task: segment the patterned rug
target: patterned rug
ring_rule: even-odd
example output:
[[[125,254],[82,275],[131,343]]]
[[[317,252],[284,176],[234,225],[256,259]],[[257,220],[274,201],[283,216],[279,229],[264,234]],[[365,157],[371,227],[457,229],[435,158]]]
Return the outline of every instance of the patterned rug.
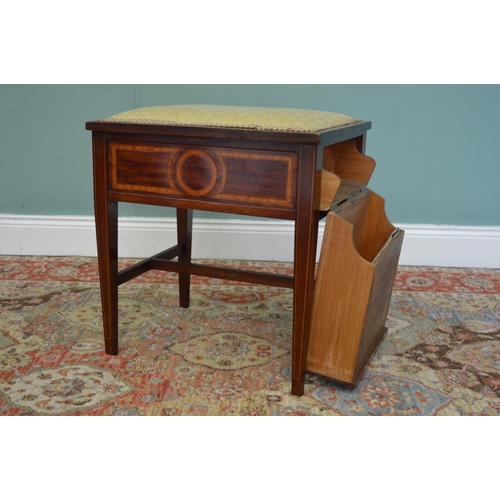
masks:
[[[0,415],[411,415],[500,415],[500,270],[399,267],[388,319],[389,331],[357,387],[351,391],[317,376],[307,376],[304,397],[290,396],[292,294],[290,290],[193,277],[191,307],[187,310],[177,307],[177,276],[153,270],[120,287],[120,355],[108,357],[103,350],[97,266],[96,258],[0,257]],[[228,262],[220,264],[286,274],[292,273],[290,263]],[[121,260],[122,267],[131,263]]]

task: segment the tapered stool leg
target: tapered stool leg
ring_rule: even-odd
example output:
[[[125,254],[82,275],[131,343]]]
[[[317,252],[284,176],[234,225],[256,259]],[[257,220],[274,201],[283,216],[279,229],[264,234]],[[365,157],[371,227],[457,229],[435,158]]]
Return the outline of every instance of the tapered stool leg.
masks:
[[[99,271],[105,346],[106,353],[114,355],[118,354],[118,265],[117,239],[118,209],[117,202],[108,202],[96,205],[96,225]]]
[[[193,210],[189,209],[177,209],[177,232],[178,244],[182,246],[182,252],[178,258],[178,262],[191,263],[192,241]],[[180,307],[187,308],[189,307],[190,299],[190,274],[180,273],[179,276],[179,301]]]
[[[294,266],[293,326],[292,361],[292,395],[300,396],[304,393],[305,370],[311,314],[314,284],[315,262],[317,243],[318,225],[319,221],[318,214],[314,209],[314,197],[310,193],[314,193],[315,171],[315,162],[316,158],[314,149],[304,147],[301,151],[301,166],[297,186],[297,209],[295,225]]]
[[[94,203],[96,230],[99,273],[105,346],[106,354],[118,355],[118,202],[108,200],[107,149],[105,138],[103,134],[95,133],[93,137],[94,196]]]

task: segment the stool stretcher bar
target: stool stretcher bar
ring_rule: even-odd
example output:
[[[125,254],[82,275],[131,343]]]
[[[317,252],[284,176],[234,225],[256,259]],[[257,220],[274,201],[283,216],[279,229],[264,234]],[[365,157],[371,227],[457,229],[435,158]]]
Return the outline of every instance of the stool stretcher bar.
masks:
[[[161,270],[181,274],[196,275],[213,278],[233,281],[237,281],[293,289],[294,285],[294,278],[291,276],[285,276],[269,273],[232,269],[219,266],[211,266],[199,264],[178,262],[170,260],[181,255],[182,245],[177,245],[153,257],[144,260],[119,272],[118,275],[118,286],[150,270]]]

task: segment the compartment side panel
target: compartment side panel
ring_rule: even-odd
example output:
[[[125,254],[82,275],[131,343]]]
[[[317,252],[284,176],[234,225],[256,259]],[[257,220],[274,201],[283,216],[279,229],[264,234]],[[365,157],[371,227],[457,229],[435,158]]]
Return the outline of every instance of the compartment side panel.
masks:
[[[347,383],[351,382],[354,371],[373,279],[373,266],[360,257],[353,244],[353,229],[351,224],[335,214],[328,213],[313,300],[311,331],[306,369],[312,372]]]
[[[369,205],[371,198],[371,193],[367,193],[359,198],[353,203],[347,201],[341,205],[342,209],[339,215],[353,226],[353,239],[356,250],[362,255],[360,251],[363,247],[363,239],[365,236],[365,227],[369,210]]]
[[[386,331],[385,327],[396,273],[404,235],[404,231],[400,231],[376,261],[372,287],[366,315],[365,323],[360,344],[354,379],[357,380],[361,375],[366,365],[374,354]]]
[[[385,199],[371,191],[370,200],[363,238],[362,239],[363,243],[359,248],[359,252],[362,257],[371,263],[396,228],[388,219],[385,210]]]

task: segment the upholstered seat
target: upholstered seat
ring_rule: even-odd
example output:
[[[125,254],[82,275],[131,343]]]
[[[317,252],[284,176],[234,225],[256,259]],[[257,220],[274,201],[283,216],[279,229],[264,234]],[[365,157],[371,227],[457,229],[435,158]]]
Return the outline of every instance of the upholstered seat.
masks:
[[[147,107],[130,110],[99,121],[106,122],[140,124],[151,124],[181,126],[192,126],[247,129],[294,132],[316,132],[348,125],[361,121],[342,114],[322,111],[301,109],[273,108],[265,108],[213,105],[175,105],[173,106],[161,106]]]

